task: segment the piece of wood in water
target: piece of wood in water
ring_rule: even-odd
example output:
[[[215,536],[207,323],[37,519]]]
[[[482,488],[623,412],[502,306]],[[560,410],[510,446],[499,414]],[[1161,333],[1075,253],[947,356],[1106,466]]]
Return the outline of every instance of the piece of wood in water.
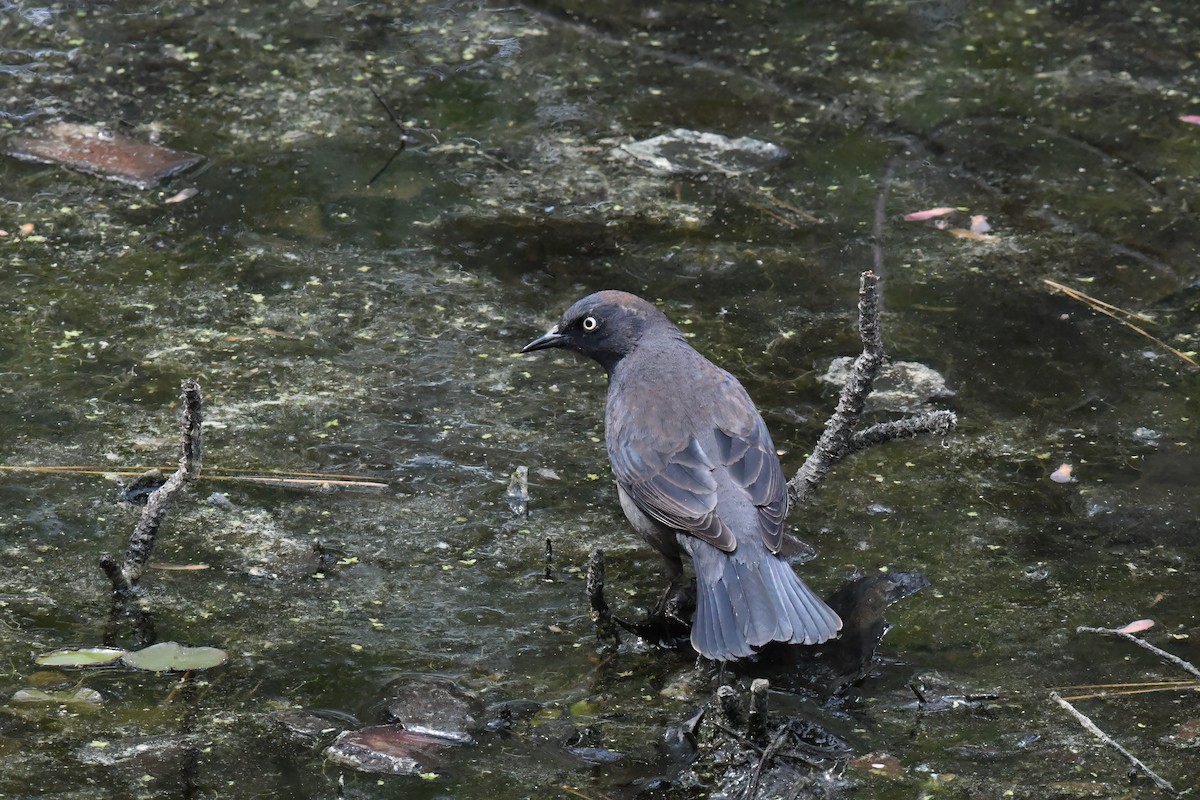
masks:
[[[59,165],[129,184],[142,189],[152,188],[166,178],[199,163],[203,157],[197,154],[173,150],[109,131],[93,125],[60,121],[10,138],[4,149],[7,154],[22,160]]]

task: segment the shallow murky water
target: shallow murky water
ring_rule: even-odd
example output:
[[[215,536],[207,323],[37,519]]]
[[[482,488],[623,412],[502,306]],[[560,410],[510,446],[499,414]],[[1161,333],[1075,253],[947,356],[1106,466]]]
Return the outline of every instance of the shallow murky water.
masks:
[[[892,608],[877,671],[834,707],[780,694],[778,710],[811,718],[864,754],[895,757],[898,771],[850,768],[820,796],[1150,796],[1153,787],[1127,784],[1125,765],[1047,700],[1049,687],[1187,677],[1128,644],[1074,632],[1152,616],[1151,642],[1197,663],[1196,370],[1149,340],[1047,287],[1046,277],[1152,319],[1136,323],[1181,352],[1195,349],[1200,128],[1178,118],[1199,113],[1193,3],[908,3],[808,4],[305,3],[11,5],[0,8],[0,113],[14,132],[53,119],[84,120],[206,156],[205,165],[146,192],[45,165],[0,161],[0,463],[91,466],[99,472],[174,461],[179,381],[194,376],[205,387],[207,470],[346,474],[388,483],[387,490],[321,492],[207,478],[173,509],[154,560],[207,571],[150,571],[145,583],[159,638],[225,648],[231,663],[178,693],[173,678],[120,671],[44,675],[30,656],[66,645],[132,642],[107,616],[108,589],[97,558],[121,550],[137,518],[103,475],[0,473],[3,697],[29,685],[88,685],[105,697],[99,710],[6,705],[0,720],[0,795],[336,797],[339,775],[350,797],[630,797],[663,770],[659,740],[710,696],[686,656],[633,645],[606,656],[595,641],[580,570],[593,546],[607,549],[611,600],[628,616],[654,603],[662,587],[657,559],[625,530],[604,460],[601,371],[565,356],[513,354],[581,294],[611,286],[658,299],[702,351],[743,378],[795,471],[835,401],[818,378],[833,357],[855,353],[856,276],[872,265],[873,206],[886,181],[885,334],[891,356],[936,368],[952,386],[961,427],[951,438],[874,447],[836,468],[813,506],[792,513],[795,530],[821,550],[804,578],[828,592],[856,571],[920,571],[932,585]],[[440,777],[381,778],[326,763],[321,739],[287,738],[278,713],[317,708],[367,721],[386,685],[438,676],[477,696],[479,724],[522,708],[510,733],[479,732],[476,745],[439,750]],[[1198,786],[1195,695],[1167,692],[1077,703],[1179,789]],[[756,172],[662,175],[613,154],[615,147],[679,128],[772,141],[790,155]],[[918,710],[910,684],[932,695],[996,694],[985,709]],[[967,237],[901,216],[945,205],[952,229],[984,214],[992,230]],[[514,517],[504,494],[516,466],[531,470],[531,513]],[[371,93],[376,91],[404,126],[408,146],[372,184],[403,136]],[[582,744],[624,756],[599,767],[569,748]],[[659,796],[724,796],[717,780]],[[97,755],[141,742],[146,752],[107,760]],[[1060,463],[1074,465],[1074,484],[1049,479]],[[323,567],[311,549],[316,539],[339,560]],[[186,186],[200,191],[184,203],[163,202]]]

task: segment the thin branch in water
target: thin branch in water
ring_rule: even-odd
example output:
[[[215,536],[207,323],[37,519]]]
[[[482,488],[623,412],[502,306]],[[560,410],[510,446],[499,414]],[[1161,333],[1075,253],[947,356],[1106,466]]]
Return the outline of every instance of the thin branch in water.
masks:
[[[378,171],[367,181],[366,186],[371,186],[377,179],[383,175],[397,157],[406,149],[408,142],[407,131],[388,105],[373,87],[367,86],[372,94],[385,111],[388,117],[400,131],[401,137],[399,145]]]
[[[1114,689],[1133,689],[1138,690],[1150,687],[1155,687],[1167,690],[1174,688],[1186,689],[1200,686],[1200,682],[1183,679],[1136,682],[1111,683],[1101,684],[1083,684],[1069,685],[1054,687],[1059,691],[1073,689],[1103,690]]]
[[[1042,279],[1045,284],[1075,300],[1083,303],[1096,311],[1110,317],[1128,328],[1153,342],[1157,345],[1194,367],[1200,367],[1200,363],[1181,351],[1167,344],[1149,333],[1141,327],[1128,320],[1137,319],[1141,321],[1150,321],[1144,315],[1136,314],[1092,297],[1084,293],[1049,279]]]
[[[780,750],[790,732],[790,727],[789,723],[784,723],[777,730],[771,741],[761,754],[752,776],[751,781],[743,796],[745,800],[755,800],[760,785],[763,772],[767,764]]]
[[[1122,755],[1135,767],[1140,770],[1146,775],[1162,790],[1174,796],[1178,794],[1171,784],[1159,776],[1145,764],[1104,732],[1090,719],[1057,693],[1052,691],[1049,697],[1076,719],[1082,727]]]
[[[1077,633],[1090,633],[1117,637],[1123,639],[1151,652],[1171,664],[1200,679],[1200,669],[1184,659],[1161,649],[1138,637],[1117,629],[1081,626],[1077,628]]]
[[[801,226],[793,221],[759,203],[749,201],[747,205],[788,227],[794,229],[799,229]]]

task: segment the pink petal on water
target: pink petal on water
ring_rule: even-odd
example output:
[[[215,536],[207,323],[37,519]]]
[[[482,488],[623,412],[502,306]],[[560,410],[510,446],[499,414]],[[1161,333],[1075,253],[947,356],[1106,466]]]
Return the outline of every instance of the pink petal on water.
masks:
[[[1149,619],[1140,619],[1115,630],[1119,633],[1131,634],[1141,632],[1152,628],[1155,624],[1153,620]]]
[[[1200,125],[1200,115],[1184,115],[1177,118],[1181,121],[1190,124],[1196,125]]]
[[[163,204],[173,204],[183,202],[197,195],[199,190],[193,187],[187,187],[171,197],[164,200]]]
[[[1051,480],[1062,484],[1077,482],[1072,473],[1073,469],[1071,465],[1064,463],[1057,468],[1050,476]]]
[[[904,221],[923,221],[946,215],[953,213],[956,209],[949,207],[942,207],[909,213],[904,216]]]

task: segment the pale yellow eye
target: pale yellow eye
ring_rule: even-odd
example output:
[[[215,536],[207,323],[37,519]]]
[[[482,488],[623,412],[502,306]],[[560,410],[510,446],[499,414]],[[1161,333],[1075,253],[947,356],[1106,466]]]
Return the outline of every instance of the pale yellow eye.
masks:
[[[594,332],[599,326],[599,321],[593,316],[586,316],[582,322],[582,329],[586,332]]]

